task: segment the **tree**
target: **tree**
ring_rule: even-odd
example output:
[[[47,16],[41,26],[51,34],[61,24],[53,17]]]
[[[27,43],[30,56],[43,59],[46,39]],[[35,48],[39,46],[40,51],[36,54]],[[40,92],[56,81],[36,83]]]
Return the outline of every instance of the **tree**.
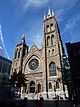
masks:
[[[13,72],[13,73],[9,79],[9,86],[13,86],[13,88],[16,84],[16,82],[17,72]]]
[[[25,86],[26,79],[24,74],[20,71],[21,72],[16,73],[18,72],[13,72],[13,74],[12,74],[10,79],[9,80],[9,84],[10,86],[14,86],[15,88],[15,86],[20,87]]]
[[[20,71],[19,73],[18,71],[17,78],[17,86],[20,87],[25,86],[26,79],[24,74]]]

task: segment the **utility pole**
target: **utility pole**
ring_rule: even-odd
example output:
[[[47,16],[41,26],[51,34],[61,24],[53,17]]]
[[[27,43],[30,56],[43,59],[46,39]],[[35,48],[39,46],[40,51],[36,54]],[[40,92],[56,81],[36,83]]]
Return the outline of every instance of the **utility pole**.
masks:
[[[44,31],[45,44],[45,67],[46,79],[46,88],[47,98],[49,98],[48,93],[48,81],[47,68],[47,54],[46,41],[46,35]]]

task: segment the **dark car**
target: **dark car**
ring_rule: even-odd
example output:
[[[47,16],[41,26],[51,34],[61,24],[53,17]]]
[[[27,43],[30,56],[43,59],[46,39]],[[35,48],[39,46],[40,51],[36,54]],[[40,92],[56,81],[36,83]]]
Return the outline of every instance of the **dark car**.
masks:
[[[8,103],[10,107],[18,107],[19,106],[20,107],[24,105],[24,99],[20,98],[13,98],[9,99]]]

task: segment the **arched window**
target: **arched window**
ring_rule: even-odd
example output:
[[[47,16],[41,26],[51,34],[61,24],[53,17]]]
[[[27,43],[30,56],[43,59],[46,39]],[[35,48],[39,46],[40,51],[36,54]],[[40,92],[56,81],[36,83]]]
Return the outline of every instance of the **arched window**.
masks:
[[[50,28],[48,24],[47,27],[47,32],[50,32]]]
[[[35,83],[36,82],[32,81],[30,83],[30,93],[35,93]]]
[[[47,40],[47,46],[50,46],[50,37],[48,35]]]
[[[51,38],[51,45],[54,45],[54,35],[52,35]]]
[[[0,73],[2,70],[2,62],[0,62]]]
[[[20,56],[21,48],[18,52],[18,58],[20,58]]]
[[[57,80],[56,84],[56,88],[59,88],[59,82]]]
[[[49,70],[50,76],[56,76],[56,66],[54,62],[51,62],[49,66]]]
[[[52,23],[50,26],[51,31],[55,30],[54,29],[54,27]]]
[[[48,52],[48,56],[50,56],[50,49]]]
[[[49,89],[52,89],[52,84],[53,83],[49,82]]]
[[[54,49],[52,49],[52,55],[54,55]]]
[[[15,53],[15,60],[17,58],[17,54],[18,50],[16,50]]]

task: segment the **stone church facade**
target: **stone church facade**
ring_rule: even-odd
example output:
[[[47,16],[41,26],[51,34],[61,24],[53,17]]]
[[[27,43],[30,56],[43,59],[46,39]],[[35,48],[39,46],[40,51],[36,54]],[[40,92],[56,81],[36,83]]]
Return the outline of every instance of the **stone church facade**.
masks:
[[[21,42],[17,44],[15,49],[14,56],[12,63],[12,66],[11,71],[14,72],[18,72],[22,70],[23,74],[24,73],[27,80],[26,83],[26,92],[29,93],[34,93],[45,92],[46,90],[46,64],[45,57],[47,60],[47,78],[48,88],[48,92],[62,92],[63,90],[62,78],[61,69],[61,57],[63,53],[63,48],[61,39],[59,29],[58,24],[54,15],[54,12],[49,9],[48,14],[47,16],[44,16],[44,34],[42,47],[40,50],[34,43],[30,49],[29,48],[26,44],[25,40],[25,36],[22,36],[21,41]],[[45,54],[45,47],[46,49],[46,57]],[[45,40],[46,38],[46,42]]]

